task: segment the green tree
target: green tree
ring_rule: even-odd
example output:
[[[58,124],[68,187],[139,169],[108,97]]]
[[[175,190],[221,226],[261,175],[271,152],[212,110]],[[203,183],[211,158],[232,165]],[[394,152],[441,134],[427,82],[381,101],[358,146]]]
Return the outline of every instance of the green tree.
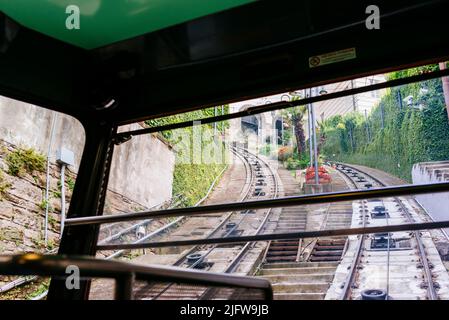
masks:
[[[294,127],[294,131],[297,144],[297,150],[299,155],[306,154],[306,144],[304,126],[305,115],[307,111],[307,107],[303,105],[286,109],[283,112],[285,118],[290,120],[290,124]],[[298,100],[300,97],[293,97],[292,101]]]

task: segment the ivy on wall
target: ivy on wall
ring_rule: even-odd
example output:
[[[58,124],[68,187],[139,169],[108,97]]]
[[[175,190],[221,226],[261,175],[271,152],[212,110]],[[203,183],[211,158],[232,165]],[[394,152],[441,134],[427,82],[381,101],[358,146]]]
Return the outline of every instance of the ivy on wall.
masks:
[[[172,192],[173,196],[178,195],[182,195],[183,206],[191,206],[195,204],[204,197],[212,183],[225,166],[225,158],[223,142],[213,136],[214,124],[207,124],[196,127],[201,129],[201,142],[200,146],[196,146],[193,138],[195,134],[193,127],[164,131],[160,134],[174,147],[176,159],[173,180]],[[218,116],[222,114],[222,107],[218,106],[215,111],[214,107],[157,119],[147,120],[146,124],[152,127],[200,119],[214,116],[216,111]],[[230,124],[227,121],[216,123],[217,134],[223,134]],[[223,109],[223,114],[229,113],[229,106],[225,105]],[[209,156],[206,162],[204,156],[206,153]],[[215,150],[220,150],[224,153],[212,152]],[[202,154],[198,155],[199,149]]]
[[[343,116],[338,115],[328,119],[324,122],[324,141],[321,147],[322,152],[327,159],[365,165],[383,170],[411,182],[411,170],[414,164],[418,162],[449,160],[449,126],[448,117],[445,106],[441,80],[436,79],[389,88],[378,105],[374,107],[367,118],[358,113],[347,114]],[[437,69],[438,65],[431,65],[397,72],[390,73],[387,78],[392,79],[408,76]],[[407,97],[412,97],[408,103]]]

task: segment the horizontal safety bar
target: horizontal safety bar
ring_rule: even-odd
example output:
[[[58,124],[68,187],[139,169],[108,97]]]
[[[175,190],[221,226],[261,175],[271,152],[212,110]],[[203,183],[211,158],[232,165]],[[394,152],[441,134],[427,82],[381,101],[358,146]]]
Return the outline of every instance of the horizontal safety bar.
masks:
[[[365,199],[384,197],[401,196],[405,195],[444,192],[449,192],[449,183],[445,182],[441,183],[395,186],[362,190],[346,191],[316,194],[304,195],[252,201],[219,204],[196,207],[192,207],[132,213],[115,215],[89,217],[73,218],[67,219],[65,223],[68,226],[86,225],[110,223],[115,222],[137,220],[149,218],[156,218],[172,216],[187,216],[240,210],[270,208],[324,203]]]
[[[206,124],[233,119],[266,112],[304,105],[317,102],[329,100],[376,90],[422,81],[449,75],[449,69],[439,70],[403,78],[395,79],[362,87],[353,88],[318,96],[305,98],[293,101],[281,101],[260,106],[252,107],[244,111],[223,115],[198,119],[194,120],[165,125],[117,133],[114,139],[117,144],[127,141],[133,136],[183,128],[201,124]]]
[[[31,253],[20,255],[0,255],[0,274],[7,275],[33,275],[53,277],[67,277],[66,268],[71,265],[77,266],[80,271],[80,277],[85,278],[112,278],[118,280],[127,279],[131,274],[133,279],[137,280],[201,285],[208,286],[225,287],[246,288],[264,290],[266,299],[272,299],[272,290],[270,282],[264,279],[208,272],[169,266],[163,267],[137,265],[120,261],[99,259],[88,257],[74,257],[55,255],[42,255]]]
[[[209,244],[230,244],[252,242],[261,241],[299,239],[325,237],[342,236],[368,234],[388,232],[423,230],[439,229],[444,228],[449,228],[449,221],[435,222],[417,223],[394,225],[389,225],[372,227],[352,228],[337,229],[313,231],[309,231],[289,233],[274,233],[248,236],[244,236],[221,238],[211,238],[173,241],[153,242],[149,243],[129,244],[103,245],[97,246],[97,250],[137,249],[146,248],[153,248],[198,245]]]

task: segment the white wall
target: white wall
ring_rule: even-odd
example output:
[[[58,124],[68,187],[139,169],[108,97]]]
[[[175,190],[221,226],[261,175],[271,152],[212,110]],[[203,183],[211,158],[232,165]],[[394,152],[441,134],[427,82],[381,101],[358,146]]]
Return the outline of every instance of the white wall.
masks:
[[[413,166],[412,173],[412,179],[414,184],[421,184],[442,182],[449,181],[449,161],[442,161],[440,162],[432,162],[418,163]],[[427,211],[432,218],[437,221],[449,220],[449,192],[443,192],[445,193],[440,193],[417,195],[415,197],[419,202]],[[449,228],[444,230],[449,236]]]

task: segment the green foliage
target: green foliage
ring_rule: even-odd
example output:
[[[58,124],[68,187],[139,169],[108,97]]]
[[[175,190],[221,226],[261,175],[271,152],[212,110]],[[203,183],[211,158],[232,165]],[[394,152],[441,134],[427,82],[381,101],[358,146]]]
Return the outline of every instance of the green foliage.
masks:
[[[194,147],[193,137],[195,133],[193,127],[165,131],[160,133],[166,140],[173,145],[176,152],[176,162],[173,177],[172,195],[175,196],[180,194],[184,196],[181,204],[187,206],[191,206],[195,204],[204,197],[212,183],[225,166],[225,160],[226,154],[220,153],[225,149],[223,144],[213,134],[214,123],[198,126],[195,130],[200,128],[202,133],[201,146],[202,153],[198,154]],[[145,122],[150,126],[158,126],[200,119],[214,116],[215,112],[214,107],[147,121]],[[218,132],[223,134],[229,126],[228,121],[218,122],[216,127]],[[225,104],[224,108],[224,114],[229,113],[229,106]],[[217,109],[217,115],[222,115],[222,109],[220,105]],[[204,161],[205,156],[211,161]]]
[[[303,105],[302,106],[298,106],[286,109],[282,111],[282,115],[287,123],[294,128],[294,132],[296,143],[296,149],[301,151],[299,153],[304,153],[306,148],[306,144],[304,128],[304,121],[306,116],[307,110],[307,106]],[[301,99],[298,97],[293,97],[293,101]],[[292,135],[287,131],[290,136]]]
[[[61,191],[59,190],[53,190],[52,192],[52,196],[55,198],[61,198]]]
[[[36,290],[31,293],[27,296],[27,299],[30,300],[42,294],[49,289],[50,281],[51,280],[47,279],[40,284],[39,285]]]
[[[53,208],[50,204],[46,199],[43,199],[39,205],[39,208],[44,211],[46,210],[48,204],[48,210],[49,212],[53,212]]]
[[[53,215],[49,214],[48,217],[48,222],[51,228],[55,230],[57,229],[58,222],[57,219],[55,219]]]
[[[162,118],[147,120],[145,123],[151,127],[160,126],[182,122],[187,121],[192,121],[204,118],[211,117],[215,116],[215,111],[214,107],[210,107],[212,108],[208,108],[190,112],[178,114]],[[229,121],[223,121],[218,123],[217,124],[217,130],[220,132],[224,132],[229,126]],[[185,130],[183,129],[179,129],[175,130],[169,130],[161,132],[162,136],[170,141],[173,136],[173,132],[179,130]],[[229,108],[228,104],[223,106],[224,114],[229,114]],[[216,110],[217,110],[217,115],[221,115],[221,106],[218,106]],[[207,124],[208,128],[213,128],[215,124]],[[186,129],[191,129],[190,127]]]
[[[4,200],[3,199],[3,197],[7,190],[10,188],[11,184],[6,181],[4,176],[3,171],[0,170],[0,201]]]
[[[10,153],[6,156],[5,161],[8,166],[8,173],[15,176],[23,176],[26,172],[32,174],[36,171],[41,172],[45,171],[46,158],[41,154],[37,152],[31,148],[20,148]]]
[[[307,149],[305,153],[299,154],[295,151],[284,161],[283,162],[285,168],[289,170],[301,170],[307,168],[310,164],[310,159],[308,150]]]
[[[373,108],[367,119],[359,114],[350,114],[343,116],[336,116],[325,121],[324,126],[325,141],[321,150],[327,159],[365,165],[383,170],[411,182],[411,169],[416,162],[449,160],[449,125],[440,78],[422,82],[404,85],[399,88],[391,88],[382,98],[379,104]],[[434,65],[391,73],[388,78],[393,79],[429,71],[438,68]],[[410,95],[414,97],[414,109],[401,100]],[[420,104],[423,108],[417,108]]]
[[[270,156],[272,152],[271,145],[272,144],[265,144],[259,149],[259,153],[266,156]]]
[[[223,168],[223,165],[201,164],[176,164],[175,166],[173,184],[173,195],[180,194],[184,195],[183,202],[184,206],[194,206],[198,201],[204,197],[213,181]]]
[[[75,179],[74,181],[71,177],[67,177],[66,182],[70,191],[73,192],[75,184]],[[58,185],[59,187],[60,189],[60,181]]]

